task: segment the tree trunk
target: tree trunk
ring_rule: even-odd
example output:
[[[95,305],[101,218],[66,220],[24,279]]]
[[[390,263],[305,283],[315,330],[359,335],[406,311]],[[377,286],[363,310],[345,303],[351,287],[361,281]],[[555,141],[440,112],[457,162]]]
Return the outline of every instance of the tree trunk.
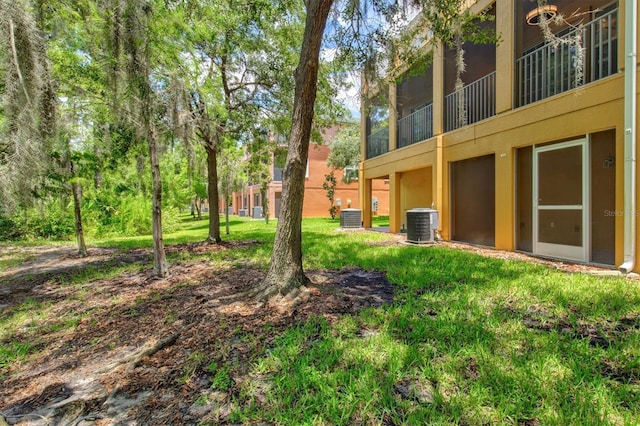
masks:
[[[262,185],[260,190],[263,207],[263,215],[265,219],[265,224],[269,224],[269,201],[267,193],[267,187],[266,185]]]
[[[208,172],[208,189],[209,213],[209,234],[207,240],[207,242],[219,244],[222,241],[220,233],[220,219],[218,205],[219,195],[218,190],[217,157],[216,144],[212,141],[211,141],[206,145]]]
[[[88,254],[84,238],[82,222],[81,209],[81,190],[80,185],[76,182],[72,182],[72,188],[74,203],[75,227],[76,238],[78,245],[78,254],[82,257],[87,257]]]
[[[138,175],[138,182],[140,190],[145,197],[147,194],[147,190],[144,178],[144,166],[145,160],[144,156],[141,154],[137,156],[136,163],[136,167]]]
[[[333,0],[306,0],[307,10],[305,28],[299,62],[295,75],[295,89],[292,125],[286,162],[283,174],[282,207],[280,213],[269,270],[263,280],[252,294],[257,300],[264,301],[276,295],[291,297],[298,294],[302,286],[308,283],[302,267],[302,244],[301,225],[305,175],[317,87],[319,63],[319,53],[327,19]]]
[[[200,216],[199,197],[195,196],[191,201],[191,207],[190,205],[191,215],[194,220],[196,220],[200,218]]]
[[[128,34],[133,38],[127,43],[129,50],[128,55],[130,56],[129,77],[138,97],[140,112],[140,132],[147,140],[152,180],[152,225],[154,262],[153,267],[153,274],[157,277],[166,277],[169,273],[164,247],[162,231],[162,185],[158,152],[158,137],[156,132],[153,101],[153,92],[150,79],[150,66],[151,44],[149,40],[149,21],[151,17],[152,9],[133,0],[129,0],[127,4],[130,14],[127,19],[127,27],[125,32],[130,33],[137,29],[143,33],[134,35]],[[142,170],[144,169],[144,157],[139,154],[137,163],[142,191],[146,195]]]
[[[229,211],[228,207],[229,193],[228,188],[225,192],[224,197],[224,204],[223,202],[224,207],[226,230],[226,235],[230,235],[229,216],[228,210]]]
[[[73,163],[71,163],[72,192],[73,196],[74,206],[75,226],[75,230],[78,247],[78,254],[82,257],[87,257],[88,254],[84,238],[83,229],[81,210],[81,188],[80,184],[76,181],[73,170]]]
[[[152,217],[154,265],[153,271],[155,276],[162,277],[168,276],[168,267],[164,248],[162,230],[162,185],[157,148],[157,136],[152,123],[148,123],[148,145],[151,165],[152,179]]]

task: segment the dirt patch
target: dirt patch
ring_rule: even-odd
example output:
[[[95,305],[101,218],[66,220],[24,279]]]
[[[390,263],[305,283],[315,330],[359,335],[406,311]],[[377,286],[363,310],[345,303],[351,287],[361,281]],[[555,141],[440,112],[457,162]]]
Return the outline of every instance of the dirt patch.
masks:
[[[89,271],[93,271],[98,275],[103,271],[118,267],[129,265],[138,265],[142,268],[153,260],[152,253],[147,249],[139,249],[124,251],[112,248],[89,248],[87,257],[80,257],[77,252],[77,248],[69,246],[57,246],[55,247],[43,247],[42,252],[38,254],[34,247],[13,247],[12,250],[25,251],[30,254],[30,260],[18,266],[0,272],[0,313],[3,308],[20,304],[27,298],[38,300],[54,297],[54,293],[63,298],[65,294],[60,292],[60,285],[70,281],[75,275]],[[167,255],[182,253],[189,255],[253,246],[260,243],[256,241],[244,241],[240,242],[227,242],[220,244],[212,244],[204,242],[189,243],[167,246],[165,250]],[[138,279],[148,280],[145,274],[140,275],[132,274]],[[7,250],[12,248],[3,247]]]
[[[252,399],[265,403],[269,382],[250,371],[250,362],[265,354],[283,331],[312,317],[323,317],[331,323],[346,314],[354,314],[364,308],[393,302],[394,290],[382,274],[353,269],[334,271],[307,271],[312,283],[303,301],[290,309],[275,305],[258,305],[237,300],[262,279],[264,272],[248,264],[213,267],[209,260],[190,260],[172,264],[170,278],[158,280],[149,276],[151,252],[145,249],[123,252],[113,249],[90,249],[88,258],[78,258],[74,247],[54,247],[41,252],[34,248],[27,263],[0,272],[0,315],[12,315],[12,308],[29,299],[47,305],[47,318],[35,338],[28,321],[13,332],[12,341],[36,341],[37,351],[27,362],[15,363],[5,375],[0,392],[0,425],[2,415],[12,424],[64,424],[87,425],[138,424],[196,424],[203,419],[215,424],[225,424],[248,388]],[[617,335],[639,329],[640,318],[624,318],[607,328],[584,324],[574,325],[562,318],[554,318],[543,310],[534,308],[524,316],[525,325],[535,330],[567,332],[576,338],[588,338],[593,345],[605,347],[615,341]],[[522,254],[453,243],[440,243],[446,247],[470,251],[484,256],[537,262],[568,272],[581,272],[593,269],[589,266],[543,260]],[[191,255],[256,245],[258,241],[218,245],[199,243],[168,246],[167,252],[187,259]],[[396,386],[401,397],[429,403],[429,386],[407,377]],[[98,277],[121,265],[138,265],[124,274],[110,278],[97,278],[81,284],[68,285],[68,278],[93,269]],[[638,383],[637,371],[616,367],[616,363],[603,361],[601,375],[615,380]],[[477,374],[474,359],[469,359],[466,374],[471,377]],[[392,236],[385,244],[401,244],[402,236]],[[361,330],[363,336],[376,331]]]
[[[159,280],[150,278],[148,272],[149,250],[140,250],[124,253],[100,249],[82,260],[69,251],[59,251],[59,267],[38,273],[26,267],[5,271],[0,277],[5,315],[26,298],[50,303],[48,315],[49,321],[70,317],[81,318],[73,328],[60,330],[48,324],[41,325],[46,331],[38,334],[38,351],[27,362],[15,364],[6,374],[0,394],[0,411],[10,424],[77,424],[81,425],[142,424],[197,424],[203,417],[214,423],[225,424],[243,388],[258,389],[256,398],[260,397],[260,379],[251,376],[250,361],[265,354],[275,338],[288,328],[312,317],[323,317],[331,322],[345,314],[353,314],[368,306],[378,306],[393,301],[393,288],[382,274],[353,269],[336,271],[308,271],[312,282],[305,300],[288,311],[272,305],[260,305],[238,301],[238,297],[261,280],[264,272],[246,265],[213,268],[207,260],[188,261],[172,265],[170,278]],[[108,279],[97,279],[82,285],[60,285],[59,274],[75,274],[87,267],[106,268],[123,263],[141,264],[140,270]],[[169,252],[199,252],[230,249],[237,245],[188,244],[168,248]],[[30,340],[29,327],[19,327],[11,340]],[[212,383],[224,383],[221,390],[212,389]],[[56,262],[48,255],[43,262]]]
[[[589,264],[584,264],[545,258],[519,252],[501,250],[489,247],[478,246],[464,243],[445,241],[439,241],[437,245],[454,249],[466,251],[486,257],[507,260],[514,260],[521,261],[543,265],[556,270],[569,273],[586,273],[590,274],[612,276],[621,275],[612,267],[607,267]],[[628,278],[637,279],[638,277],[634,275],[629,275]]]

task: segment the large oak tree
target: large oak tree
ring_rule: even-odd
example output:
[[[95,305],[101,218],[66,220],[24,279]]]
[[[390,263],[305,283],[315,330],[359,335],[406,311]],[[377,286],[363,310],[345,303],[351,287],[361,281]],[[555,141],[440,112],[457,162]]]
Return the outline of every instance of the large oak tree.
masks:
[[[295,89],[291,131],[289,138],[287,158],[283,174],[282,200],[280,213],[269,270],[261,283],[255,290],[255,296],[261,301],[276,295],[295,296],[308,281],[302,267],[302,234],[301,223],[304,192],[304,182],[314,114],[314,108],[317,92],[318,74],[320,66],[320,51],[329,13],[333,4],[333,0],[306,0],[306,20],[299,62],[295,72]]]

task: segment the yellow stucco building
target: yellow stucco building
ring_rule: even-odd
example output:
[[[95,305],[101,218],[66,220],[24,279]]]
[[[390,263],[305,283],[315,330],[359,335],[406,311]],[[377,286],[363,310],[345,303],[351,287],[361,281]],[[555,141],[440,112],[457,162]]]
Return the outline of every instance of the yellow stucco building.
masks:
[[[485,25],[494,26],[501,42],[489,45],[465,44],[466,71],[462,75],[464,88],[455,89],[455,51],[444,46],[427,47],[433,60],[414,68],[408,63],[404,74],[395,83],[372,94],[363,102],[360,177],[360,200],[365,228],[371,225],[371,187],[379,179],[389,180],[390,232],[399,232],[406,227],[406,210],[422,206],[438,209],[441,238],[581,262],[606,265],[626,271],[640,271],[636,201],[639,195],[637,171],[637,32],[638,14],[636,1],[585,0],[550,0],[542,11],[535,0],[477,0],[471,7],[474,12],[485,11],[496,18]],[[550,27],[561,41],[554,46],[545,41],[539,22],[541,12],[547,17],[564,16],[564,22]]]

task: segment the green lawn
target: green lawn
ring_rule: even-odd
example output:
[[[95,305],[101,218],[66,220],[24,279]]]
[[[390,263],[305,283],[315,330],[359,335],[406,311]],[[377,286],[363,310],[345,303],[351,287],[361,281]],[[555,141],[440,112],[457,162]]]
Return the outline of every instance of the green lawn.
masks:
[[[419,424],[608,425],[640,425],[640,282],[626,279],[562,273],[535,264],[486,258],[442,247],[378,244],[389,239],[386,234],[354,231],[338,233],[339,220],[308,219],[303,222],[304,266],[308,269],[331,269],[354,267],[385,272],[390,282],[397,286],[397,301],[391,306],[366,310],[355,316],[345,316],[332,325],[317,317],[280,335],[269,350],[253,361],[253,375],[268,383],[266,405],[250,399],[250,383],[241,388],[232,421],[254,425],[263,422],[287,425]],[[226,262],[250,259],[252,263],[266,269],[277,222],[233,217],[227,240],[259,240],[262,244],[200,256]],[[165,244],[201,241],[207,234],[207,222],[185,219],[183,231],[165,236]],[[0,367],[28,353],[31,344],[10,342],[10,336],[1,334]],[[150,237],[91,241],[92,245],[132,248],[150,245]],[[0,313],[0,327],[9,320]]]

